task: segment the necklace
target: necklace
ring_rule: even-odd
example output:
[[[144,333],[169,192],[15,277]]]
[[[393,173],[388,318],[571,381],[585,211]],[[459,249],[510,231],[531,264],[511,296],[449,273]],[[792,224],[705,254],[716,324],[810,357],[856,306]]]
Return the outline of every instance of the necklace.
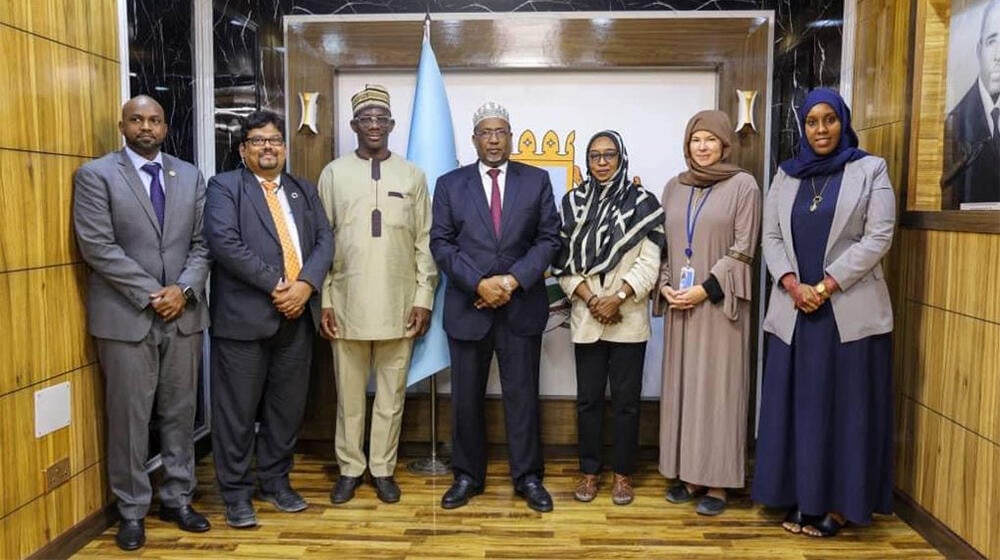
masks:
[[[809,212],[814,212],[823,201],[823,194],[829,183],[833,175],[828,175],[822,187],[818,193],[816,190],[815,177],[811,178],[811,186],[813,194],[812,202],[809,207]]]

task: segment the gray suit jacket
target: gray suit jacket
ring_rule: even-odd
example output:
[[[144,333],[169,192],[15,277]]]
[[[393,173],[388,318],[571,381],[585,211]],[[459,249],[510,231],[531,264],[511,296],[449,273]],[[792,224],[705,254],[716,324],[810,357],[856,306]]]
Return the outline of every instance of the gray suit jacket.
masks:
[[[891,304],[880,261],[890,248],[895,224],[895,197],[887,172],[885,160],[874,156],[868,156],[846,164],[824,257],[825,271],[839,283],[840,289],[830,299],[842,343],[893,331],[893,318]],[[801,181],[787,175],[779,168],[767,194],[763,217],[762,250],[774,284],[763,326],[765,331],[776,335],[787,344],[791,343],[798,312],[791,297],[778,282],[787,273],[799,274],[791,233],[791,211]]]
[[[198,302],[189,304],[182,315],[174,321],[182,334],[191,334],[208,328],[209,320],[204,290],[210,263],[208,248],[202,237],[202,218],[205,199],[205,182],[197,167],[163,153],[164,188],[166,199],[164,225],[161,231],[148,194],[126,153],[122,149],[85,164],[78,169],[74,178],[73,219],[78,245],[83,258],[90,267],[87,304],[89,332],[96,337],[135,342],[143,339],[148,333],[156,315],[148,297],[165,285],[178,283],[191,286],[198,294]]]

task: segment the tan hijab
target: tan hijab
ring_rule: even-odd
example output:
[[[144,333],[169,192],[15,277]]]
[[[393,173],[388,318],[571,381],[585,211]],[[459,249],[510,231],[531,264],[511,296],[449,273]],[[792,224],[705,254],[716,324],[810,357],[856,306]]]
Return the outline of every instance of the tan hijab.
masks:
[[[725,112],[717,110],[705,110],[697,113],[688,122],[683,143],[684,155],[688,170],[680,173],[679,180],[682,184],[700,187],[709,187],[740,172],[746,172],[743,168],[727,162],[733,151],[734,137],[733,128],[730,120]],[[721,159],[717,162],[707,167],[700,166],[692,157],[690,150],[690,140],[695,131],[707,131],[719,138],[723,147]]]

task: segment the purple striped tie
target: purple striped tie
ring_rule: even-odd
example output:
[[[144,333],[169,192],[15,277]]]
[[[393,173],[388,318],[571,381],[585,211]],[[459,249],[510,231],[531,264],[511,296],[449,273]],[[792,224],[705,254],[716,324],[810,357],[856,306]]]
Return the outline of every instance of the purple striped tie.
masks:
[[[498,177],[500,173],[499,169],[494,168],[487,171],[492,180],[492,189],[490,207],[492,219],[496,236],[499,240],[501,229],[501,198]]]
[[[151,176],[151,181],[149,191],[151,202],[161,228],[163,228],[165,204],[165,194],[160,181],[160,164],[156,162],[151,162],[142,166],[141,169]]]

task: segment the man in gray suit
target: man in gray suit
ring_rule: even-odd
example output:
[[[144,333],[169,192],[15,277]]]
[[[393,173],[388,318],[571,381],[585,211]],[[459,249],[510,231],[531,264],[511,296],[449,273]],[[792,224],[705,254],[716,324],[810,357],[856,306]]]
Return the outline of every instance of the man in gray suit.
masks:
[[[149,423],[155,399],[160,424],[161,456],[164,474],[160,488],[160,518],[191,532],[207,531],[211,524],[189,505],[195,485],[193,438],[199,365],[202,357],[202,334],[210,322],[203,290],[211,261],[201,232],[206,183],[196,167],[159,151],[167,131],[163,108],[149,96],[137,96],[124,105],[119,126],[127,147],[81,166],[74,177],[73,219],[80,252],[90,268],[87,303],[89,332],[94,338],[105,380],[105,400],[108,428],[107,464],[109,483],[118,500],[121,523],[115,541],[124,550],[139,549],[145,542],[144,518],[151,504],[151,484],[144,468],[148,452]]]

